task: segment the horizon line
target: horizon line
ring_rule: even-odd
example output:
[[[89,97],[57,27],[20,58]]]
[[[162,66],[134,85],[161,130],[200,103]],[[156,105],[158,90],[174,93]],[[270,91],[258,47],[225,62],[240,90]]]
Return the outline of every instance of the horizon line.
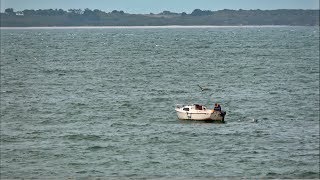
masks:
[[[30,26],[26,27],[0,27],[1,30],[15,30],[38,29],[158,29],[156,28],[163,29],[180,29],[187,28],[185,29],[200,28],[255,28],[259,27],[263,28],[282,27],[319,27],[317,26],[300,26],[280,25],[242,25],[236,26],[234,25],[230,26],[222,25],[224,26],[205,25],[201,26],[197,25],[194,26],[190,25],[186,26],[180,25],[166,25],[164,26],[50,26],[34,27]]]

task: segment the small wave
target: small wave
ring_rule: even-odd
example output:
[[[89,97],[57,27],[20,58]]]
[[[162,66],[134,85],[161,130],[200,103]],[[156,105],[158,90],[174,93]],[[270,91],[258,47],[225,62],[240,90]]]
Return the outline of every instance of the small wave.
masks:
[[[207,45],[201,45],[199,46],[195,46],[195,49],[207,49],[211,47]]]
[[[311,179],[320,179],[320,174],[318,170],[318,172],[308,171],[306,172],[305,172],[298,174],[297,175],[298,178]]]
[[[265,130],[254,130],[253,132],[257,135],[264,135],[262,136],[270,135],[270,133]]]
[[[62,154],[54,154],[53,156],[57,158],[64,158],[68,155]]]
[[[88,135],[79,134],[75,135],[67,135],[63,137],[70,140],[92,140],[90,141],[100,140],[101,138],[100,136],[96,135]]]
[[[161,102],[165,102],[170,100],[170,98],[160,97],[155,97],[157,98],[152,98],[152,102],[156,103]]]
[[[274,172],[271,172],[267,173],[266,177],[269,178],[280,177],[278,176],[282,175]]]
[[[106,150],[112,150],[117,148],[114,146],[105,146],[107,147],[97,145],[96,146],[92,146],[87,148],[87,150],[93,151]]]
[[[51,74],[66,75],[68,73],[83,73],[87,71],[83,70],[77,70],[67,69],[69,70],[61,69],[45,69],[47,70],[42,70],[43,73],[47,74]]]
[[[75,107],[83,106],[87,105],[85,103],[77,102],[72,102],[71,105]]]
[[[150,164],[161,164],[161,162],[157,161],[150,161]]]
[[[109,126],[112,127],[121,127],[125,126],[130,127],[143,127],[150,126],[150,124],[148,123],[134,123],[122,122],[124,123],[120,122],[116,122],[114,123],[113,123]]]
[[[12,93],[14,92],[10,90],[9,90],[5,90],[0,93],[9,93],[7,94]]]
[[[154,144],[172,144],[179,143],[179,141],[175,139],[169,139],[171,138],[167,139],[156,136],[154,137],[149,137],[148,140],[148,145],[149,143]]]
[[[87,163],[83,162],[84,163],[78,162],[69,162],[68,165],[71,166],[79,166],[84,165]]]
[[[116,123],[113,123],[109,126],[111,127],[115,127],[124,125],[122,124],[124,123],[114,122]]]
[[[131,127],[141,127],[148,126],[151,124],[145,123],[131,123],[127,124],[124,124]]]
[[[86,174],[88,172],[84,170],[82,171],[78,171],[75,173],[82,174]]]
[[[301,172],[285,174],[281,174],[273,172],[271,172],[267,173],[266,177],[264,178],[273,178],[271,179],[275,178],[288,179],[296,178],[301,179],[299,178],[306,179],[319,179],[320,177],[320,173],[318,172],[311,171],[307,171],[305,172]]]
[[[171,89],[170,94],[179,94],[188,93],[188,91],[182,90],[172,90]]]
[[[133,104],[127,101],[128,102],[123,102],[125,103],[121,104],[121,108],[122,107],[126,108],[133,107]]]
[[[18,136],[13,136],[5,135],[1,135],[1,142],[5,143],[6,142],[10,143],[13,142],[17,142],[19,138]]]
[[[53,122],[52,119],[44,119],[46,120],[42,120],[40,123],[40,124],[47,125],[52,123]]]
[[[86,88],[85,91],[94,92],[96,90],[93,88]]]
[[[34,131],[28,132],[25,134],[32,135],[38,135],[44,133],[41,131],[36,131],[38,130]]]

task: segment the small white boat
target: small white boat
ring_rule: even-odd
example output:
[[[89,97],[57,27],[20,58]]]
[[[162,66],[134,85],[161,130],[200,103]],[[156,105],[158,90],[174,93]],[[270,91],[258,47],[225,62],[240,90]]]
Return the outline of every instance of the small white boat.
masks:
[[[212,109],[207,109],[205,106],[197,104],[192,104],[194,105],[177,105],[175,109],[175,110],[177,113],[179,119],[182,120],[186,120],[205,121],[217,121],[224,122],[224,118],[226,114],[226,112],[224,111],[215,111]]]

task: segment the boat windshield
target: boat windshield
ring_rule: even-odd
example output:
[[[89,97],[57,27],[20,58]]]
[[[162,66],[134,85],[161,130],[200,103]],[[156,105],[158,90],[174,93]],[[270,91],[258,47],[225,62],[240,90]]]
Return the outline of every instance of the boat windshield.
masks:
[[[189,111],[189,108],[183,108],[184,111]]]

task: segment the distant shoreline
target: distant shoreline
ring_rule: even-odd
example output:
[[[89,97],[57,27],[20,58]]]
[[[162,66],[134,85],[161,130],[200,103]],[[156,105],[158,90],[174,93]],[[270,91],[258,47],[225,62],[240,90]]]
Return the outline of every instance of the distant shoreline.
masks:
[[[122,11],[115,10],[111,12],[105,12],[97,9],[93,10],[87,9],[83,10],[79,9],[69,9],[67,12],[61,9],[27,10],[19,11],[15,12],[12,8],[8,8],[4,13],[0,13],[1,27],[51,27],[81,27],[99,28],[103,27],[107,28],[114,27],[118,28],[157,27],[155,28],[182,27],[184,28],[189,27],[234,27],[269,26],[319,26],[319,10],[280,9],[278,10],[231,10],[226,9],[215,11],[196,9],[190,14],[184,13],[178,13],[167,11],[157,14],[129,14]]]
[[[201,26],[197,25],[193,26],[169,25],[165,25],[167,26],[55,26],[35,27],[0,27],[1,30],[5,30],[24,29],[182,29],[211,28],[255,28],[260,27],[264,28],[283,27],[320,27],[318,26],[300,26],[280,25],[255,25],[235,26],[213,26],[207,25]]]

